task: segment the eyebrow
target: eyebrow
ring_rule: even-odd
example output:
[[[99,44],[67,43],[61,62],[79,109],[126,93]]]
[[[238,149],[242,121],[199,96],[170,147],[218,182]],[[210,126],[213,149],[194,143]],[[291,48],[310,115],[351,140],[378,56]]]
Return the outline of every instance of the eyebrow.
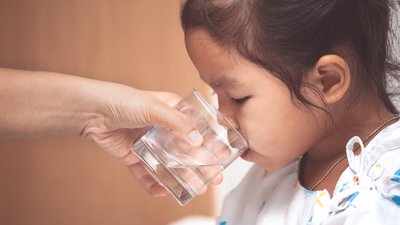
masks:
[[[225,86],[230,87],[234,86],[238,83],[237,79],[233,79],[224,77],[222,78],[217,80],[211,83],[210,86],[213,88],[220,88]]]

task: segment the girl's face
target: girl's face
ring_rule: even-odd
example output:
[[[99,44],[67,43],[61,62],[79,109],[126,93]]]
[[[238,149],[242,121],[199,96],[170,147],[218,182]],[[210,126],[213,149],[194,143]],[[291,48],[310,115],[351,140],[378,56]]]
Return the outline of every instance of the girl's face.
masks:
[[[267,169],[278,169],[294,161],[315,145],[323,136],[325,132],[321,126],[322,114],[310,107],[306,107],[292,98],[286,85],[265,70],[245,59],[234,51],[228,51],[213,41],[207,32],[201,29],[196,29],[186,34],[186,45],[189,55],[203,80],[212,87],[218,96],[219,109],[242,134],[248,142],[250,149],[242,157]],[[312,103],[320,104],[317,97],[304,90],[304,94]]]

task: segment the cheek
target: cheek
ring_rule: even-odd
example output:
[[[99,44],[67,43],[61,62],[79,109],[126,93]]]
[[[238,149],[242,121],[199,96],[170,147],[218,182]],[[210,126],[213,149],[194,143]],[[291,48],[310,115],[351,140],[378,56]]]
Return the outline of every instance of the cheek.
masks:
[[[308,110],[298,107],[289,99],[280,98],[280,101],[272,100],[254,101],[247,104],[239,114],[240,120],[240,128],[247,139],[252,150],[259,154],[248,155],[249,159],[259,164],[270,163],[272,167],[280,167],[286,165],[299,157],[307,151],[310,146],[313,133],[313,124],[316,120]]]

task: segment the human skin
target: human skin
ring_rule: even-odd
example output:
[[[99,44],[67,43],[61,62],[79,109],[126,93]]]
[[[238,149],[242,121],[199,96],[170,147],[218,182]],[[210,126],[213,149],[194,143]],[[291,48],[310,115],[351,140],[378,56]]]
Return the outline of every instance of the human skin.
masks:
[[[106,151],[123,162],[143,187],[153,196],[163,196],[167,194],[166,190],[149,174],[139,160],[130,150],[133,143],[139,138],[154,124],[168,128],[177,135],[181,136],[183,140],[194,146],[201,144],[203,140],[190,119],[180,112],[170,107],[180,100],[180,97],[171,93],[161,92],[147,92],[124,85],[57,73],[36,71],[25,71],[0,68],[0,138],[15,139],[68,135],[73,136],[80,136],[90,139]],[[221,176],[215,179],[214,183],[221,183]]]
[[[244,58],[233,49],[219,44],[202,28],[195,28],[186,32],[185,39],[187,50],[191,59],[203,80],[212,87],[218,96],[219,109],[242,134],[248,141],[250,150],[243,155],[244,159],[255,163],[268,170],[275,170],[283,167],[303,156],[302,163],[303,167],[299,177],[302,185],[309,188],[319,180],[331,164],[345,154],[345,147],[348,140],[355,135],[365,138],[372,131],[385,121],[393,117],[380,103],[374,91],[362,90],[358,100],[354,104],[350,104],[353,97],[354,80],[348,64],[344,59],[336,55],[326,55],[321,57],[315,65],[306,75],[303,82],[316,89],[302,87],[302,94],[312,103],[327,110],[326,112],[314,107],[303,104],[290,94],[288,87],[280,80],[267,71]],[[327,189],[331,194],[340,175],[348,165],[344,159],[318,187]]]

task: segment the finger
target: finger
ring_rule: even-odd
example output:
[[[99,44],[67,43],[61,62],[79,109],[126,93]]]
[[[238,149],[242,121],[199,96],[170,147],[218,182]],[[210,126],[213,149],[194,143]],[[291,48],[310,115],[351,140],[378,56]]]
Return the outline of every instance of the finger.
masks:
[[[168,193],[167,192],[164,187],[157,182],[148,172],[141,163],[137,163],[128,167],[130,171],[134,176],[142,187],[151,195],[155,197],[164,196]]]
[[[217,175],[212,181],[212,184],[217,185],[221,183],[222,183],[223,179],[223,175],[221,174]]]
[[[121,158],[118,159],[121,160],[125,165],[130,166],[135,164],[139,162],[140,161],[138,157],[134,154],[133,155],[132,151],[129,151],[126,155]]]
[[[147,126],[147,127],[140,128],[131,130],[129,138],[130,138],[129,140],[129,144],[131,144],[135,142],[145,134],[151,129],[151,126]]]
[[[164,102],[170,106],[174,106],[175,105],[182,99],[180,96],[170,92],[166,92],[150,91],[144,91],[147,93],[153,96],[159,100],[163,102]]]
[[[178,133],[185,135],[186,140],[195,145],[200,145],[203,141],[202,135],[200,133],[196,128],[196,127],[189,117],[173,108],[162,102],[157,100],[152,103],[153,104],[148,104],[148,112],[144,114],[148,116],[148,122],[151,124],[155,123],[168,128]]]
[[[151,186],[150,190],[148,192],[152,194],[152,196],[157,197],[161,197],[168,196],[169,194],[169,193],[163,186],[159,184],[154,184],[156,185]]]
[[[204,187],[200,190],[198,194],[201,195],[205,194],[207,190],[207,186]]]

